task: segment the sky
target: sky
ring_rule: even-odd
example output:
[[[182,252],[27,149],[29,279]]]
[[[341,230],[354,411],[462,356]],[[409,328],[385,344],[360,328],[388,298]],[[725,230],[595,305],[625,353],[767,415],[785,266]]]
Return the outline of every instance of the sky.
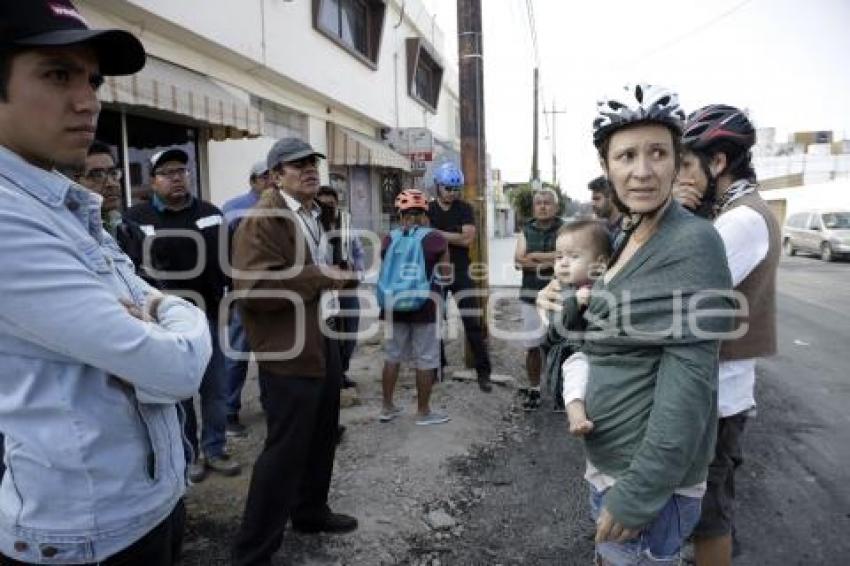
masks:
[[[481,0],[483,15],[486,144],[492,167],[500,169],[505,181],[525,181],[530,178],[532,153],[533,67],[538,60],[541,79],[541,109],[558,109],[556,128],[558,175],[562,188],[575,199],[588,200],[586,183],[601,172],[591,139],[596,100],[630,83],[643,82],[663,85],[679,93],[682,105],[688,112],[709,103],[724,103],[748,109],[756,127],[776,127],[778,141],[785,141],[790,132],[806,130],[833,130],[837,140],[850,136],[850,0],[713,0],[613,0],[599,1],[531,0],[537,38],[537,59],[532,41],[526,0]],[[444,56],[457,63],[456,0],[423,0],[445,34]],[[539,164],[543,180],[552,180],[552,115],[540,115]]]

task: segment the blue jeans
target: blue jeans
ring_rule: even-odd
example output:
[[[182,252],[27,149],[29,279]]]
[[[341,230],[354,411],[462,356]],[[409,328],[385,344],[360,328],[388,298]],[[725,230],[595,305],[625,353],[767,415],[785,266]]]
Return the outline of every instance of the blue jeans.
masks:
[[[211,358],[203,377],[199,391],[201,402],[201,417],[202,423],[200,449],[207,458],[223,455],[226,439],[225,432],[227,408],[227,389],[226,376],[224,370],[224,358],[221,348],[216,320],[209,320],[210,330],[213,345]],[[195,457],[200,456],[197,426],[197,419],[193,399],[189,398],[181,402],[185,413],[185,434],[194,452]]]
[[[227,416],[238,416],[241,409],[241,395],[246,379],[248,367],[248,360],[237,360],[225,355],[224,362],[227,384]],[[228,322],[228,331],[229,349],[246,354],[251,351],[244,328],[237,308],[232,308]]]
[[[646,526],[636,538],[623,543],[609,542],[597,544],[596,555],[612,566],[646,566],[650,565],[679,564],[680,550],[686,538],[690,535],[700,518],[701,499],[683,496],[674,494],[661,509],[655,519]],[[596,520],[604,503],[605,492],[600,492],[591,486],[590,491],[591,516]]]

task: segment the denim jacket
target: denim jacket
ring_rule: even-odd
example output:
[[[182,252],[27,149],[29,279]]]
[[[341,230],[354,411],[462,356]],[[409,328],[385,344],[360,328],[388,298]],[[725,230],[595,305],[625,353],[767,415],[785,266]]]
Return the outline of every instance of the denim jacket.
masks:
[[[185,465],[181,428],[174,403],[195,394],[212,350],[204,313],[179,298],[166,296],[157,309],[158,323],[144,322],[130,315],[118,299],[129,300],[142,307],[156,291],[136,275],[132,264],[101,225],[99,197],[58,174],[35,167],[0,146],[0,430],[5,436],[6,473],[0,485],[0,553],[19,561],[47,564],[99,562],[132,544],[166,518],[185,491]]]

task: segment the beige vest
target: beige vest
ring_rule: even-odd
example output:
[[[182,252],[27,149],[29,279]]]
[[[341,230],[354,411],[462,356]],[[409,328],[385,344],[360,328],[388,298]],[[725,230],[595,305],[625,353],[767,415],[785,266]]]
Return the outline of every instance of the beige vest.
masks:
[[[768,228],[769,240],[769,248],[766,256],[735,289],[746,297],[749,304],[749,315],[745,317],[738,317],[735,325],[736,329],[743,323],[747,323],[749,327],[747,333],[740,338],[722,342],[720,356],[721,361],[758,358],[775,354],[777,350],[776,311],[776,275],[780,257],[781,243],[781,230],[776,218],[758,193],[751,193],[734,200],[727,210],[740,206],[749,206],[763,217]]]

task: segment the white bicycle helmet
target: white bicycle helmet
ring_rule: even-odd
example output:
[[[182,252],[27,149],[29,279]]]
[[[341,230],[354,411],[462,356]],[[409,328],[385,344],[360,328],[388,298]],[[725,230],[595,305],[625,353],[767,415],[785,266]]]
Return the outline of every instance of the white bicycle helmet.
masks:
[[[642,122],[657,123],[670,127],[681,136],[686,115],[680,104],[676,93],[664,87],[640,83],[625,86],[623,90],[615,96],[604,99],[597,102],[597,115],[593,122],[593,142],[598,149],[614,131],[623,127]]]

